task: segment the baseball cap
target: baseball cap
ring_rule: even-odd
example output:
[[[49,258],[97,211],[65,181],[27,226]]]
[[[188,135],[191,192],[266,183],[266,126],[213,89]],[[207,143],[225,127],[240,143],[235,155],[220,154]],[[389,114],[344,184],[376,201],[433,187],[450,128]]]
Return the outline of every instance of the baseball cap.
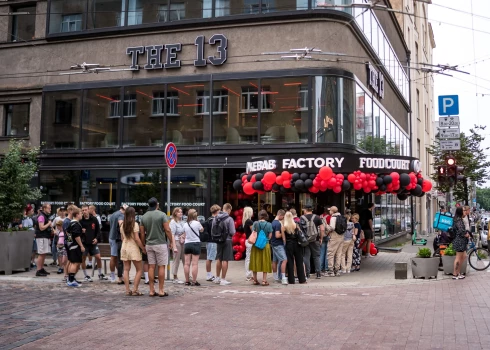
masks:
[[[124,209],[125,211],[128,207],[128,205],[127,204],[122,204],[120,208]]]
[[[338,208],[335,206],[331,206],[330,209],[331,211],[338,212]]]
[[[148,205],[151,207],[156,207],[158,203],[158,200],[154,197],[150,198],[148,201]]]
[[[310,204],[305,204],[303,208],[306,209],[312,209],[312,205]]]

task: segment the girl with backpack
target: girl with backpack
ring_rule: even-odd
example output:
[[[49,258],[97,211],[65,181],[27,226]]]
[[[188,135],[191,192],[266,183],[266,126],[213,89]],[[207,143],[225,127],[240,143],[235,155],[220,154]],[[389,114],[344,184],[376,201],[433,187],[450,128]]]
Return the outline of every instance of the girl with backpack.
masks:
[[[198,265],[201,248],[200,234],[205,230],[197,218],[197,211],[194,209],[189,209],[187,217],[187,221],[184,226],[185,232],[185,242],[184,247],[185,261],[184,265],[185,283],[186,286],[200,286],[200,282],[197,282],[198,269]],[[190,276],[192,272],[192,282],[189,280]],[[190,267],[192,262],[192,268]]]
[[[303,249],[300,245],[298,239],[298,233],[297,235],[299,229],[297,224],[294,220],[294,218],[291,212],[286,212],[284,219],[283,232],[286,238],[287,271],[288,273],[288,284],[295,284],[295,267],[296,265],[297,275],[300,284],[307,284],[306,279],[305,271],[303,263]]]
[[[252,236],[256,236],[256,240],[251,250],[250,269],[253,273],[253,285],[257,285],[268,286],[267,277],[267,273],[272,273],[271,255],[271,251],[269,242],[273,231],[271,223],[267,221],[269,217],[267,211],[261,210],[258,215],[259,221],[254,223],[252,229],[253,229]],[[266,237],[267,241],[263,249],[258,249],[257,244],[264,234]],[[263,272],[262,284],[257,281],[257,272]]]

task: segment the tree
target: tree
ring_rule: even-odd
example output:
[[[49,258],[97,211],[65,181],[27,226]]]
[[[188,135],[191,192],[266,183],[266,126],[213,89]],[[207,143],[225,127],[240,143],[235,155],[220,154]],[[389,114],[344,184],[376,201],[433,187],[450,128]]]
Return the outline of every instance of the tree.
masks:
[[[486,210],[490,210],[490,188],[476,188],[476,194],[477,202],[479,203],[481,208]]]
[[[392,142],[388,142],[385,136],[381,137],[374,138],[373,136],[368,135],[363,139],[358,141],[358,147],[367,151],[371,151],[372,149],[373,154],[378,154],[399,155],[400,150],[398,145],[397,145]]]
[[[39,199],[42,195],[40,189],[31,187],[31,182],[38,169],[37,159],[39,152],[39,148],[23,149],[23,141],[11,139],[7,153],[0,163],[0,230],[6,230],[14,218],[22,217],[23,211],[27,203]]]
[[[472,181],[468,189],[470,193],[475,185],[483,185],[490,177],[488,170],[490,163],[486,158],[485,153],[490,147],[482,147],[481,144],[484,138],[481,133],[485,130],[486,126],[479,126],[475,125],[470,131],[468,137],[464,132],[460,133],[461,150],[457,151],[442,151],[440,148],[440,143],[438,138],[429,148],[429,152],[434,158],[434,169],[442,165],[446,165],[446,155],[452,155],[455,159],[456,165],[464,167],[463,175]],[[464,181],[458,181],[453,187],[453,194],[458,201],[467,201],[467,194],[464,188]],[[438,174],[434,171],[430,177],[438,184],[437,189],[443,192],[449,192],[451,185],[438,183]]]

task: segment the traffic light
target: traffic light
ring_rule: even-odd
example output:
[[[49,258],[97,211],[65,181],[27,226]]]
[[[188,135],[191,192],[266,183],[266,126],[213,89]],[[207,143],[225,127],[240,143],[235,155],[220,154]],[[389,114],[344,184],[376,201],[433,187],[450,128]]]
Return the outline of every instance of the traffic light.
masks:
[[[438,166],[437,171],[438,175],[437,179],[438,179],[439,184],[445,184],[447,179],[447,167],[445,166]]]
[[[461,173],[464,171],[464,167],[456,165],[456,159],[452,156],[447,156],[446,159],[447,168],[446,171],[446,176],[450,184],[455,184],[459,181],[464,180],[465,176]]]

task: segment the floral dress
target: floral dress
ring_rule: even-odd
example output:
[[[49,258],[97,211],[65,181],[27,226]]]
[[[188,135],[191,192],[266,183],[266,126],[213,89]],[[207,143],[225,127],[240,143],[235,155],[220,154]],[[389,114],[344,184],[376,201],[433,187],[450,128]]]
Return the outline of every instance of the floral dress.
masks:
[[[455,236],[455,237],[452,243],[453,247],[456,252],[462,252],[466,251],[468,243],[468,238],[465,237],[466,231],[464,223],[462,219],[463,218],[454,218],[453,225],[453,229]]]
[[[361,226],[359,223],[355,223],[354,225],[357,230],[356,240],[354,242],[353,256],[353,260],[352,265],[354,266],[359,267],[361,263],[361,252],[360,248],[361,232]]]

